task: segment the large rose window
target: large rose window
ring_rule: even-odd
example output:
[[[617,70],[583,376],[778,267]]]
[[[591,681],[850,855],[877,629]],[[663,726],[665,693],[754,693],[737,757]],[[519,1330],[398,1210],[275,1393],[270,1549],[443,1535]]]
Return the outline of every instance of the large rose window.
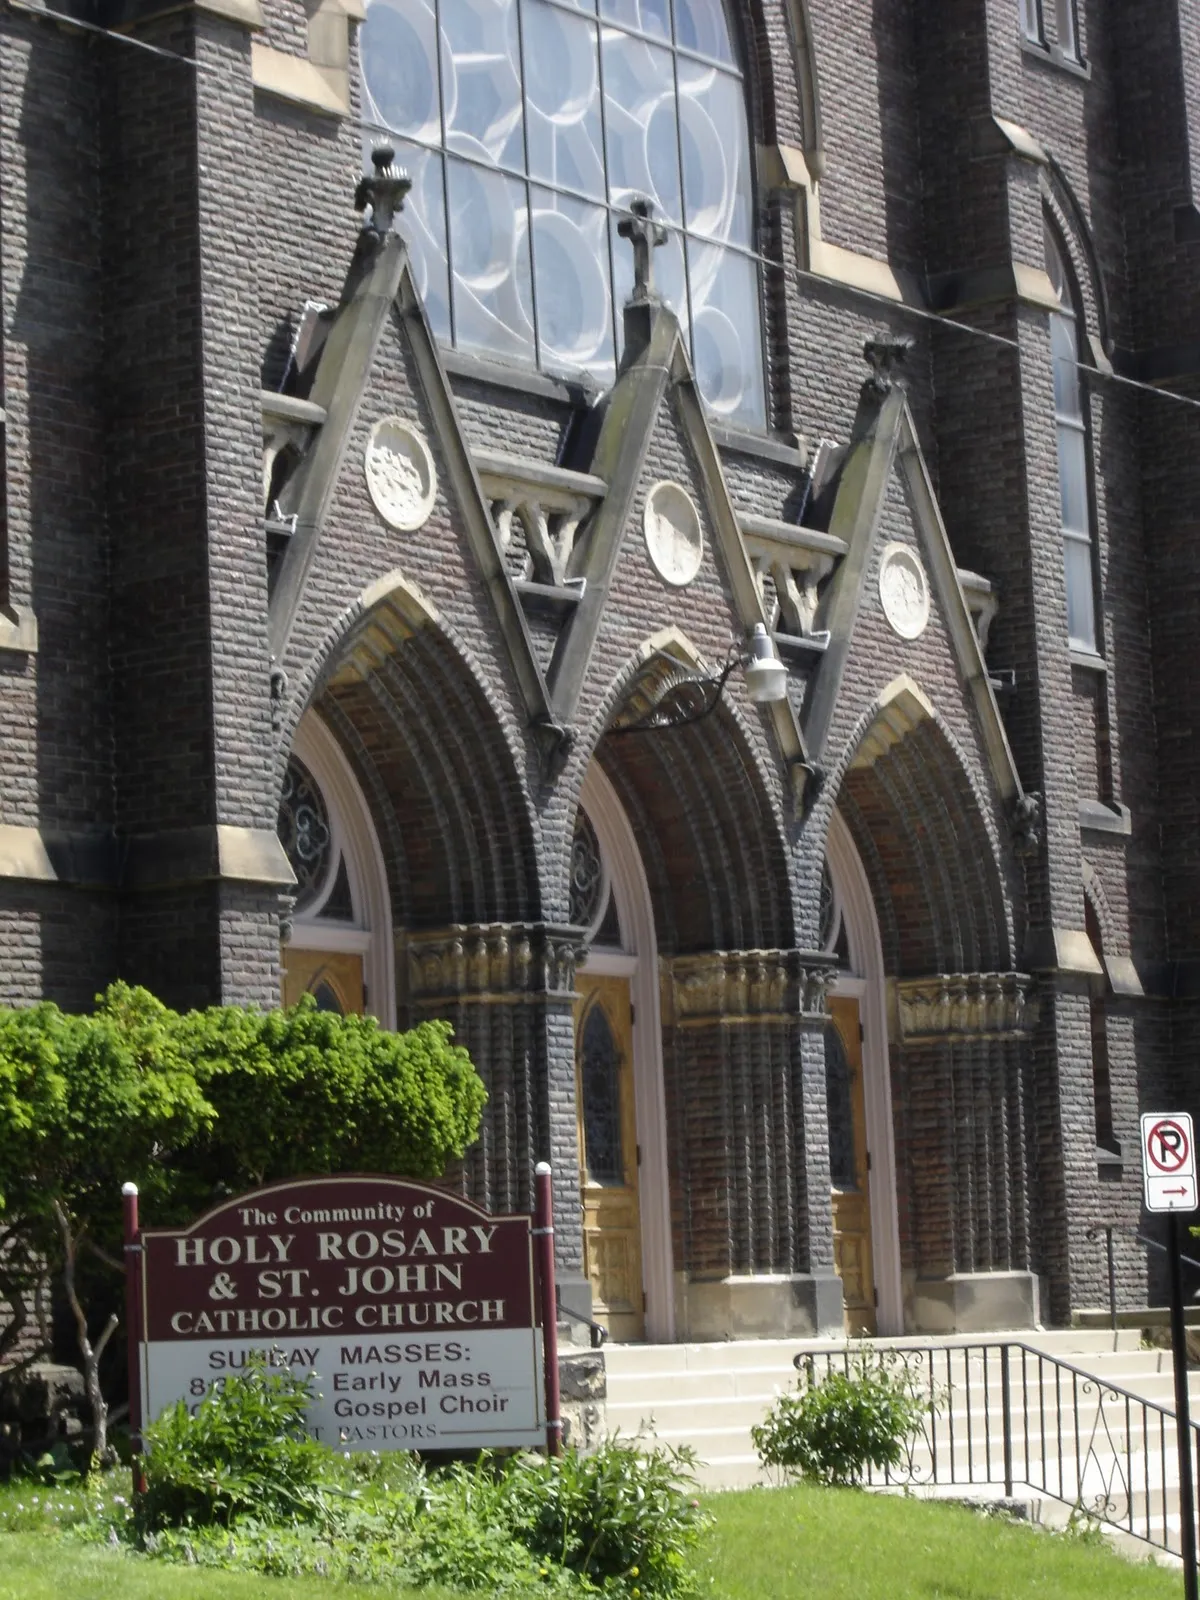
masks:
[[[366,119],[391,132],[414,184],[400,223],[408,237],[428,313],[438,336],[460,348],[611,383],[622,336],[619,309],[632,288],[632,252],[616,235],[616,223],[635,193],[649,195],[672,230],[655,263],[656,283],[681,317],[706,403],[722,419],[761,425],[765,411],[757,265],[753,257],[752,182],[744,91],[720,0],[606,0],[570,4],[565,0],[369,0],[361,45]]]

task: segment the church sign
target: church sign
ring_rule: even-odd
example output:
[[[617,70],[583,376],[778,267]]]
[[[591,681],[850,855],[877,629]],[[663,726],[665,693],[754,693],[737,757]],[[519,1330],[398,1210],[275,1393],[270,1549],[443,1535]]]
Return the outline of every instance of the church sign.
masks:
[[[225,1202],[184,1229],[140,1229],[136,1330],[141,1337],[140,1390],[142,1417],[148,1422],[180,1399],[194,1411],[204,1396],[259,1355],[268,1365],[311,1378],[310,1435],[340,1450],[445,1449],[545,1445],[547,1428],[530,1217],[490,1215],[461,1198],[427,1185],[380,1176],[355,1175],[303,1179],[269,1186]]]

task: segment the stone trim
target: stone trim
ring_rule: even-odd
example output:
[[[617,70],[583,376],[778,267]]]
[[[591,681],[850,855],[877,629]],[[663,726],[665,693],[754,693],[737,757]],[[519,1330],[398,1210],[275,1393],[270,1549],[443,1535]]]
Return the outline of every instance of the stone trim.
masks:
[[[41,831],[35,827],[12,824],[0,824],[0,879],[55,882],[60,881],[51,860]]]
[[[311,110],[341,118],[351,115],[349,70],[352,27],[366,18],[364,0],[307,0],[308,24],[308,55],[306,59],[256,42],[252,46],[252,77],[255,88],[306,107]],[[223,3],[240,4],[245,0],[219,0]]]
[[[700,1026],[718,1022],[794,1023],[802,1019],[824,1021],[827,1015],[826,990],[835,973],[831,960],[813,952],[762,950],[738,952],[718,951],[676,957],[665,965],[669,976],[666,1012],[677,1026]]]
[[[200,881],[222,880],[292,888],[297,880],[274,830],[222,824],[173,829],[129,838],[122,886],[139,890]]]
[[[24,654],[36,654],[38,650],[38,624],[36,616],[31,609],[21,606],[0,604],[0,651]]]
[[[996,973],[944,974],[896,981],[900,1037],[907,1043],[923,1040],[1003,1038],[1027,1033],[1036,1022],[1036,1009],[1028,1000],[1030,978],[1021,972]]]
[[[1055,927],[1044,927],[1030,932],[1027,943],[1026,965],[1033,971],[1095,978],[1104,974],[1086,930]]]
[[[410,1002],[424,1005],[432,1001],[482,1002],[554,996],[574,1000],[575,965],[587,931],[570,925],[496,923],[455,925],[430,932],[401,933],[397,939]]]
[[[794,193],[797,248],[801,269],[834,282],[901,303],[923,306],[925,301],[915,276],[894,270],[888,262],[823,240],[821,227],[818,177],[811,169],[804,151],[790,145],[778,144],[758,148],[759,179],[763,187]]]

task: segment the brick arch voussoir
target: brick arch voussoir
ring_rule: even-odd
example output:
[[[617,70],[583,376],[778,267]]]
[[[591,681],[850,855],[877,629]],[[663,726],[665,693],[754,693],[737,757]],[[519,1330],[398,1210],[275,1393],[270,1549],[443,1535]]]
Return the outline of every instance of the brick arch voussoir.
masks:
[[[681,937],[699,948],[788,947],[793,941],[796,922],[792,865],[776,776],[766,769],[739,708],[724,697],[710,717],[685,729],[605,738],[606,730],[628,699],[654,652],[637,651],[614,679],[582,737],[577,741],[561,781],[567,827],[547,852],[558,898],[566,899],[571,840],[584,775],[591,760],[598,760],[625,802],[647,868],[661,949],[675,949]],[[681,897],[679,874],[671,868],[679,856],[679,829],[704,886]],[[702,927],[690,925],[680,899],[688,901],[694,920],[697,902],[704,900]],[[678,797],[669,822],[660,803],[664,794]],[[685,656],[689,642],[679,639]]]
[[[843,807],[843,815],[856,817],[855,836],[868,826],[872,806],[891,819],[893,857],[904,855],[904,863],[874,851],[877,872],[869,874],[877,900],[885,886],[889,901],[924,902],[925,927],[916,947],[930,963],[999,969],[1009,967],[1015,943],[1011,884],[1013,865],[1006,857],[997,825],[997,806],[978,778],[955,735],[935,707],[928,703],[925,715],[879,760],[892,766],[870,783],[849,779],[856,756],[882,713],[876,702],[861,714],[829,770],[806,831],[811,848],[805,853],[802,892],[808,897],[818,889],[830,818],[842,797],[853,793],[853,805]],[[893,904],[879,908],[881,921],[894,931],[889,966],[905,963],[903,920]]]
[[[391,885],[398,918],[406,913],[425,923],[437,920],[434,900],[414,886],[402,842],[404,816],[397,834],[396,798],[410,809],[412,823],[439,835],[445,870],[442,884],[433,883],[447,921],[495,921],[537,918],[541,912],[536,825],[526,777],[526,752],[519,728],[475,658],[453,627],[395,574],[347,605],[326,633],[288,697],[277,757],[277,780],[280,786],[299,719],[311,703],[326,714],[334,699],[328,685],[379,607],[384,607],[401,588],[405,607],[420,625],[389,652],[374,651],[376,662],[361,680],[395,733],[394,757],[406,750],[418,770],[400,794],[379,763],[348,731],[354,714],[342,706],[340,742],[368,777],[367,793],[391,847]]]

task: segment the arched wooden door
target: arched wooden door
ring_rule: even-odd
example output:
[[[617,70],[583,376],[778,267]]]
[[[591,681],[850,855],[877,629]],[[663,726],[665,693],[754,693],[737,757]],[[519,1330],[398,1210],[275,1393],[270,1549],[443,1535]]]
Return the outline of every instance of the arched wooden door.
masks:
[[[830,1000],[832,1020],[826,1030],[826,1073],[835,1266],[842,1283],[846,1332],[852,1336],[874,1335],[877,1323],[870,1212],[870,1160],[867,1146],[861,1032],[858,1001],[836,996]]]
[[[364,1013],[363,959],[355,953],[302,949],[289,945],[283,949],[283,996],[285,1005],[295,1005],[304,993],[312,993],[319,1009],[343,1015]]]
[[[638,1177],[639,1155],[635,1113],[630,985],[626,978],[577,973],[576,1036],[576,1074],[585,1267],[593,1291],[593,1315],[615,1341],[639,1340],[645,1335]]]

